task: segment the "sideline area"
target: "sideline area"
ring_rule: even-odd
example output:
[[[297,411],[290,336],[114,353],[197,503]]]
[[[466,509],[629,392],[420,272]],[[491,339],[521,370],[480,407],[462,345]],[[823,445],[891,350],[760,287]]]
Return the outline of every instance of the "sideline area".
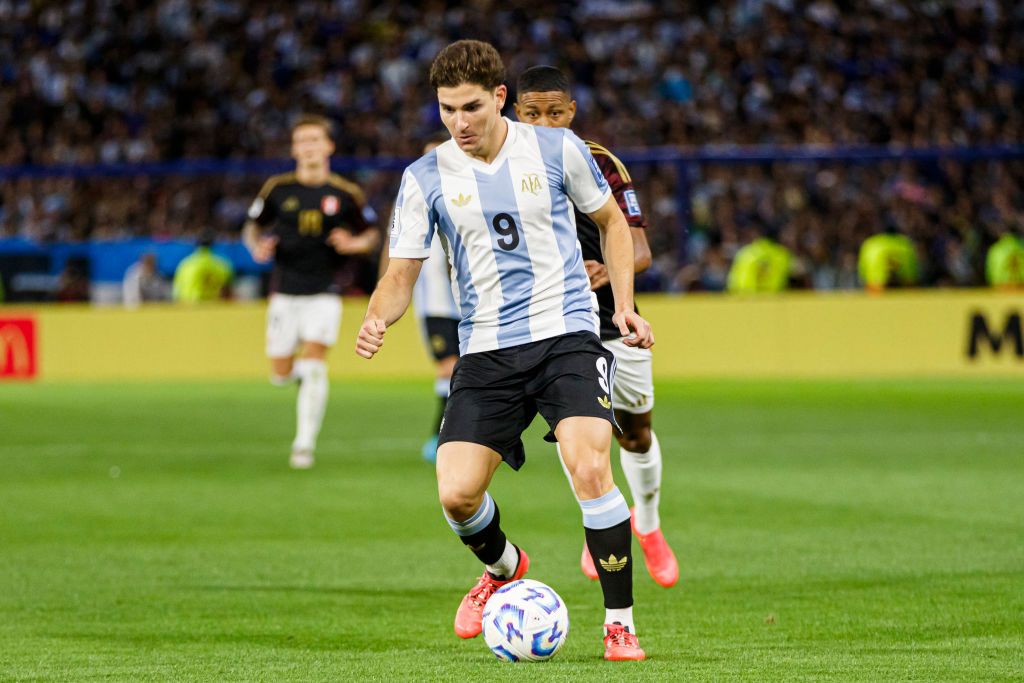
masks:
[[[639,310],[655,325],[655,376],[660,379],[703,377],[805,377],[1024,376],[1024,353],[1021,320],[1024,313],[1024,293],[1003,293],[986,290],[915,290],[874,296],[862,293],[793,293],[775,296],[730,297],[718,295],[650,295],[638,297]],[[135,310],[71,305],[0,308],[0,328],[5,320],[34,319],[38,378],[44,381],[80,381],[182,379],[257,379],[266,375],[263,341],[265,304],[244,302],[195,306],[154,305]],[[345,301],[341,334],[331,357],[331,375],[337,378],[369,377],[426,378],[433,372],[411,314],[390,329],[382,355],[367,363],[352,352],[355,335],[366,307],[366,299],[349,299]],[[14,363],[28,343],[10,329],[3,337],[0,361]]]

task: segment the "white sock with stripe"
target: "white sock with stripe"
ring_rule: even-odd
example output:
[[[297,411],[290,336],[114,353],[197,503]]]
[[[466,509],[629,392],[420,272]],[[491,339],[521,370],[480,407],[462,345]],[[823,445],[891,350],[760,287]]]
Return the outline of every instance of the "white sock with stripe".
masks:
[[[658,529],[660,525],[659,507],[662,472],[662,458],[659,443],[656,434],[651,430],[651,448],[645,453],[637,453],[620,448],[620,460],[622,468],[628,482],[635,508],[635,526],[638,533],[646,534]]]
[[[296,436],[293,445],[293,450],[313,450],[322,424],[329,392],[329,382],[327,374],[327,364],[324,360],[303,358],[295,361],[295,373],[300,379],[296,410],[297,424]]]
[[[605,624],[612,624],[617,622],[622,625],[628,628],[629,632],[636,635],[632,612],[633,608],[631,606],[626,608],[620,608],[614,609],[606,608]]]
[[[506,539],[506,545],[502,555],[494,564],[485,565],[488,572],[500,579],[510,579],[515,573],[518,567],[519,561],[519,552],[511,542]]]

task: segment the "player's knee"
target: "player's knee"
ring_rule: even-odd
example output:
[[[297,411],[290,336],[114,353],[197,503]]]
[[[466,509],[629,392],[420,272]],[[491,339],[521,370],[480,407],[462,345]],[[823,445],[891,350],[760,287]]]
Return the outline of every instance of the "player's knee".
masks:
[[[470,495],[455,489],[439,486],[439,496],[442,507],[447,517],[456,521],[464,521],[470,518],[479,508],[482,502],[482,496]]]
[[[592,457],[583,458],[574,463],[572,470],[573,486],[578,496],[589,499],[599,497],[608,487],[611,480],[611,470],[607,458],[596,455]]]
[[[640,427],[625,428],[621,435],[618,436],[618,442],[623,449],[635,453],[645,453],[650,450],[652,443],[651,430],[649,426],[638,426]]]

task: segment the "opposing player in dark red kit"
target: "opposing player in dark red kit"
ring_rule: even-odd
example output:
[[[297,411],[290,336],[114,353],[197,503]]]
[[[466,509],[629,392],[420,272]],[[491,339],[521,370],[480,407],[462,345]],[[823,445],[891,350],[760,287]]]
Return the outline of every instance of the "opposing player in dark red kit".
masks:
[[[590,217],[577,210],[575,214],[577,232],[590,282],[598,303],[602,344],[615,355],[616,363],[612,394],[615,417],[622,431],[618,436],[621,464],[628,481],[634,503],[632,526],[643,552],[647,569],[656,582],[665,587],[673,586],[679,577],[678,563],[660,528],[659,506],[662,466],[660,446],[652,427],[652,412],[654,403],[651,350],[625,344],[617,326],[613,324],[614,300],[601,250],[600,233]],[[572,99],[568,79],[560,70],[549,66],[535,66],[525,71],[518,79],[515,109],[520,122],[548,127],[569,128],[576,112],[576,102]],[[651,254],[645,232],[647,226],[627,169],[610,151],[595,142],[586,141],[587,146],[610,187],[631,229],[634,251],[634,270],[639,273],[651,264]],[[591,555],[585,545],[580,562],[583,572],[593,580],[599,578]]]

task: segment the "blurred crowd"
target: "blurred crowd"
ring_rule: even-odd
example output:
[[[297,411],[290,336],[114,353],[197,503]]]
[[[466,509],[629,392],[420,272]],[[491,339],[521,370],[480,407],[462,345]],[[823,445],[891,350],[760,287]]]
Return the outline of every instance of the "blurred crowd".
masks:
[[[505,57],[510,85],[524,68],[541,62],[569,71],[580,108],[577,131],[618,151],[662,145],[883,145],[905,147],[1018,144],[1024,137],[1024,4],[991,0],[939,2],[740,0],[718,3],[589,0],[538,4],[519,1],[409,4],[398,0],[301,0],[287,4],[230,0],[80,0],[58,3],[0,0],[0,166],[287,157],[289,124],[299,112],[323,112],[339,123],[338,154],[361,157],[417,155],[421,140],[441,127],[426,73],[436,52],[453,38],[472,37],[493,41]],[[794,284],[819,288],[856,287],[856,250],[866,236],[886,230],[906,233],[918,246],[926,284],[980,284],[985,248],[1004,231],[1024,224],[1024,167],[1020,161],[692,165],[688,172],[690,232],[681,235],[683,204],[673,166],[631,166],[659,258],[643,287],[680,291],[721,289],[735,251],[761,234],[775,236],[794,253]],[[262,178],[224,175],[4,181],[0,194],[0,235],[42,240],[194,235],[209,228],[233,236]],[[379,214],[387,217],[398,178],[390,172],[359,174]]]

